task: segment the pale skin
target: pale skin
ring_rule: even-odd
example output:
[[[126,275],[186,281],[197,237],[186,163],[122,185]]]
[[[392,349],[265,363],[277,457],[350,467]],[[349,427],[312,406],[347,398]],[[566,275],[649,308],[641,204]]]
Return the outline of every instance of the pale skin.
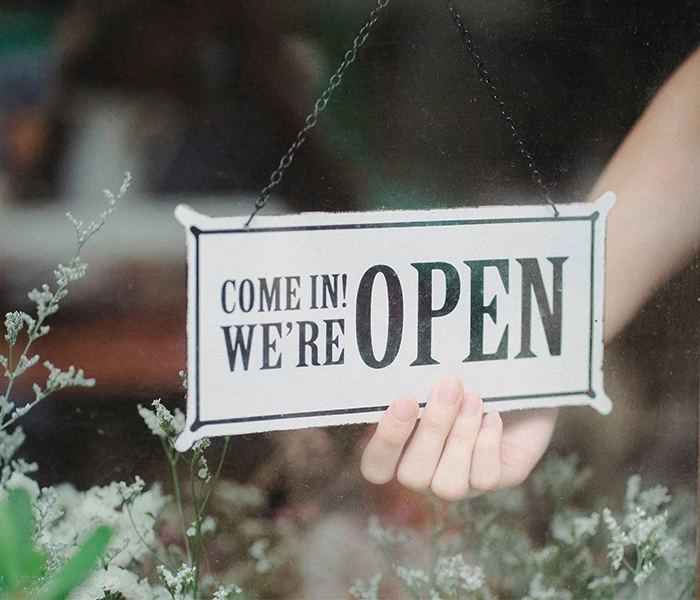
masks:
[[[619,333],[657,288],[681,269],[700,247],[700,53],[700,49],[688,58],[661,89],[611,160],[589,195],[593,200],[609,189],[617,194],[617,204],[609,215],[606,255],[605,342],[610,341]],[[388,483],[396,476],[400,483],[411,490],[432,493],[447,502],[477,496],[488,491],[515,486],[525,480],[548,446],[555,426],[558,409],[543,409],[501,414],[494,412],[484,413],[484,404],[477,394],[465,391],[461,382],[455,378],[439,380],[432,391],[418,426],[418,401],[407,396],[397,397],[382,417],[362,456],[361,469],[365,479],[376,484]]]

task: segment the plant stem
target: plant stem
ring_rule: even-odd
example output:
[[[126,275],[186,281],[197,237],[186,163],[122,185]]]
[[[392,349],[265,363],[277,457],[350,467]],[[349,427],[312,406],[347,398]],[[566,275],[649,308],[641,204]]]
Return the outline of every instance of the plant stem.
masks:
[[[229,445],[230,441],[230,436],[226,436],[225,439],[224,445],[217,469],[213,478],[212,483],[208,490],[206,495],[201,505],[201,512],[203,513],[208,502],[215,485],[218,481],[225,459]]]
[[[169,446],[169,441],[163,438],[159,438],[163,447],[171,469],[171,474],[173,482],[175,499],[178,510],[181,527],[186,551],[190,565],[192,561],[192,555],[187,532],[187,528],[185,519],[180,487],[179,477],[177,471],[177,455],[173,454],[172,450]]]
[[[196,493],[196,476],[195,472],[198,455],[195,454],[190,464],[190,479],[192,499],[194,508],[195,516],[194,522],[195,530],[194,565],[193,563],[194,573],[193,600],[198,600],[198,592],[200,568],[201,534],[201,516],[199,499]]]
[[[137,536],[142,543],[158,562],[160,562],[160,558],[158,555],[155,547],[149,545],[138,529],[136,525],[129,505],[125,504],[124,508],[126,511],[132,526],[137,535]]]
[[[37,313],[37,319],[33,327],[27,331],[27,342],[23,351],[17,363],[18,365],[26,357],[33,342],[39,337],[38,333],[51,309],[58,304],[56,298],[60,296],[67,287],[66,283],[59,285],[47,307],[44,315],[40,316]],[[11,360],[12,352],[12,347],[10,347],[10,358],[8,364],[10,374],[8,386],[5,392],[5,403],[0,413],[0,431],[2,431],[15,422],[17,418],[11,419],[3,424],[3,420],[6,415],[5,407],[9,401],[14,382],[16,378]],[[48,396],[48,393],[42,397],[35,400],[32,404],[30,410],[37,404]],[[76,253],[71,262],[78,258],[81,246],[79,246],[79,250]]]

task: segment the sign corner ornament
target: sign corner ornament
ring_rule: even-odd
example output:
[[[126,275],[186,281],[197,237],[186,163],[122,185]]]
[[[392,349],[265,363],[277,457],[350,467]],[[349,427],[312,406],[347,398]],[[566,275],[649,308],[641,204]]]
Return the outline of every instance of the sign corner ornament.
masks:
[[[494,206],[473,208],[345,213],[312,213],[256,217],[255,227],[245,228],[246,217],[208,217],[183,204],[174,213],[186,230],[188,273],[188,390],[186,426],[175,445],[184,451],[203,437],[377,421],[392,399],[403,393],[417,397],[422,408],[434,383],[442,377],[455,375],[483,398],[487,409],[497,411],[587,404],[606,415],[613,407],[603,388],[603,325],[606,221],[616,196],[608,191],[595,202],[558,205],[558,217],[546,206]]]

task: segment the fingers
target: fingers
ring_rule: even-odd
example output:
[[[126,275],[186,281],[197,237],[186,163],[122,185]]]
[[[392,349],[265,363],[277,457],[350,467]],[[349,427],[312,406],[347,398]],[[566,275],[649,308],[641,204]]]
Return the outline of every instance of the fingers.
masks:
[[[433,493],[444,500],[451,501],[461,500],[467,496],[471,485],[473,455],[479,434],[483,411],[483,402],[476,394],[464,392],[461,405],[450,433],[445,443],[442,455],[435,471],[430,487]]]
[[[362,475],[370,482],[380,484],[390,482],[395,473],[401,485],[416,491],[431,492],[445,501],[455,501],[479,495],[483,492],[507,486],[509,481],[514,479],[511,463],[504,465],[502,459],[503,423],[498,413],[484,414],[484,403],[476,394],[464,392],[461,382],[455,378],[440,380],[432,391],[419,424],[415,427],[418,411],[418,402],[405,396],[397,398],[380,420],[376,431],[363,453],[361,464]]]
[[[405,444],[413,430],[418,414],[419,407],[416,401],[406,396],[402,396],[396,399],[381,418],[378,424],[377,429],[364,451],[361,460],[361,471],[364,477],[372,483],[379,484],[387,483],[393,479],[396,468]]]
[[[397,478],[402,485],[416,491],[425,491],[429,489],[442,454],[444,445],[451,431],[460,407],[463,395],[462,383],[454,377],[439,381],[432,391],[426,406],[420,423],[413,438],[407,448],[397,471]]]
[[[501,445],[503,487],[509,487],[516,486],[523,482],[538,462],[548,447],[554,430],[558,414],[558,408],[546,408],[524,411],[517,411],[504,416],[504,427]]]
[[[470,485],[472,489],[470,495],[474,496],[484,492],[504,487],[502,475],[502,465],[501,448],[503,425],[500,415],[495,411],[484,415],[475,445],[471,462]]]

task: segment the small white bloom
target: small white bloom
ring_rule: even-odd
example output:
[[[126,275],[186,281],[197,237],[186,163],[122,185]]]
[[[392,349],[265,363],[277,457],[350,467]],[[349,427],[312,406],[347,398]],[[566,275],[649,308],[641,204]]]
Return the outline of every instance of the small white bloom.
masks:
[[[396,532],[390,528],[382,528],[377,517],[373,515],[369,518],[368,535],[374,543],[381,548],[396,544],[404,544],[410,541],[410,534],[406,532]]]
[[[371,577],[367,584],[360,580],[356,580],[349,590],[350,595],[357,600],[378,600],[379,587],[382,577],[381,573],[377,573]]]
[[[93,600],[103,597],[106,591],[115,595],[119,594],[129,600],[152,600],[154,596],[152,588],[146,579],[139,580],[137,574],[125,569],[111,565],[105,569],[99,569],[85,582],[68,596],[68,600]]]
[[[229,600],[234,595],[238,595],[243,593],[243,590],[235,584],[221,585],[214,593],[213,600]]]
[[[393,564],[392,568],[397,577],[401,580],[410,591],[417,593],[421,592],[423,589],[423,584],[429,583],[430,579],[427,573],[421,569],[407,567],[400,564]]]
[[[145,483],[143,479],[137,475],[133,484],[128,485],[124,482],[117,483],[117,489],[122,499],[125,504],[132,504],[136,498],[142,494],[145,487]]]
[[[645,561],[640,571],[634,575],[633,581],[637,587],[641,587],[644,583],[655,570],[654,564],[650,561]]]
[[[161,427],[159,423],[159,419],[154,412],[138,404],[138,412],[153,435],[163,438],[167,437],[166,433]]]
[[[171,573],[168,569],[161,565],[157,566],[157,573],[168,591],[173,595],[177,595],[188,589],[194,583],[194,569],[189,567],[184,562],[176,574]]]
[[[259,539],[252,544],[249,550],[249,555],[256,560],[255,568],[255,572],[261,574],[268,572],[273,568],[274,564],[272,560],[266,556],[266,551],[270,542],[264,539]]]

